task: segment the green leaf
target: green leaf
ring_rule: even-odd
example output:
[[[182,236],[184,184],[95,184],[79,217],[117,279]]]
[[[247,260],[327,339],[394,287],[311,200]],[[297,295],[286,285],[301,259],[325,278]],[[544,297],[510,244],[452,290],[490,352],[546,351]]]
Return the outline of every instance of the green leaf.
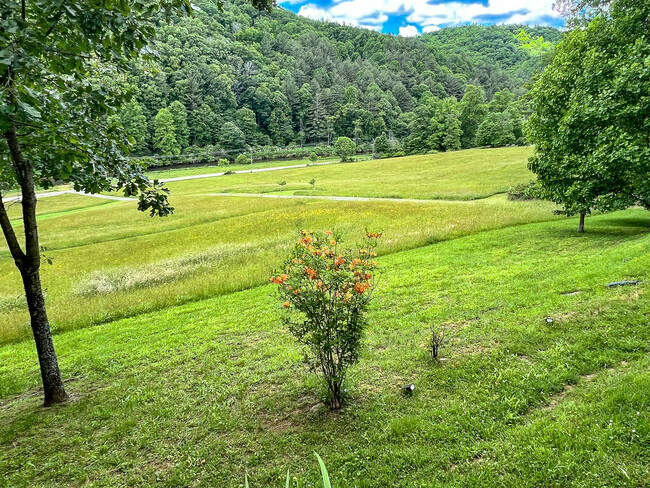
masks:
[[[323,480],[323,487],[326,488],[331,488],[331,485],[326,467],[322,459],[319,455],[318,453],[314,452],[318,460],[320,467]]]

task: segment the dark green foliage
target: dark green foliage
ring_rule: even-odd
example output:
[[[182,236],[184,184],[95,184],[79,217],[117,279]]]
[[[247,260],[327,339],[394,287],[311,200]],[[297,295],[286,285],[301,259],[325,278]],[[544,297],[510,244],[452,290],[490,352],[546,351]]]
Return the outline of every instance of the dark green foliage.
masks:
[[[480,125],[485,117],[488,111],[485,99],[485,95],[483,89],[473,85],[469,85],[460,103],[460,111],[459,116],[460,124],[460,128],[462,132],[461,141],[461,147],[466,148],[473,147],[475,143],[476,134]]]
[[[154,148],[164,155],[178,155],[181,151],[181,147],[177,139],[175,126],[174,125],[174,120],[169,110],[165,108],[159,111],[154,120]]]
[[[177,138],[181,147],[214,145],[236,149],[252,146],[332,143],[341,135],[366,144],[382,134],[392,134],[401,141],[409,135],[408,115],[413,113],[432,96],[442,100],[452,97],[459,99],[466,93],[468,79],[489,96],[506,88],[518,96],[524,91],[522,87],[542,61],[540,53],[526,47],[543,36],[546,41],[555,42],[559,34],[555,29],[523,28],[530,41],[524,42],[515,37],[523,27],[484,27],[448,29],[452,32],[407,39],[336,24],[311,21],[280,8],[263,15],[243,1],[225,2],[225,11],[218,11],[213,0],[198,0],[194,18],[179,20],[168,26],[161,22],[156,50],[158,71],[136,69],[129,81],[139,88],[137,97],[153,133],[153,119],[160,109],[178,102],[186,108],[189,138],[188,144],[177,126]],[[447,114],[435,122],[438,133],[446,126],[451,133],[435,137],[430,145],[426,141],[433,130],[414,137],[408,151],[456,149],[459,132],[452,117]],[[477,113],[466,111],[460,122],[461,147],[471,147],[482,115],[480,106]],[[233,122],[244,134],[245,143],[236,148],[236,141],[224,140],[220,133],[223,124]],[[497,41],[512,55],[512,62],[493,53]],[[442,46],[436,39],[445,36]]]
[[[519,201],[534,200],[540,196],[540,189],[538,183],[535,181],[531,181],[527,183],[520,183],[512,186],[507,190],[507,194],[508,200],[513,201]]]
[[[245,134],[232,122],[226,122],[222,127],[219,133],[219,141],[222,147],[226,149],[240,149],[244,147],[246,141]]]
[[[169,105],[168,109],[172,117],[175,135],[178,143],[182,149],[186,148],[189,144],[189,130],[187,120],[187,111],[184,105],[178,101],[174,101]]]
[[[147,125],[147,120],[143,113],[142,108],[136,100],[132,100],[124,106],[119,115],[119,123],[123,126],[125,131],[133,140],[133,149],[136,151],[143,151],[148,148],[149,136]]]
[[[529,139],[536,145],[536,152],[530,160],[530,169],[536,173],[546,198],[562,205],[562,212],[568,215],[587,214],[593,209],[608,210],[639,204],[650,210],[650,137],[650,99],[647,95],[650,91],[650,41],[647,35],[650,3],[627,0],[616,0],[611,2],[608,10],[568,35],[558,48],[552,64],[542,74],[530,93],[530,105],[533,111],[528,124]]]
[[[386,157],[390,155],[392,148],[388,139],[385,135],[381,135],[375,139],[374,154],[378,157]]]
[[[483,146],[500,147],[513,144],[517,141],[514,132],[513,123],[508,112],[501,113],[489,113],[477,130],[475,143],[479,146]]]

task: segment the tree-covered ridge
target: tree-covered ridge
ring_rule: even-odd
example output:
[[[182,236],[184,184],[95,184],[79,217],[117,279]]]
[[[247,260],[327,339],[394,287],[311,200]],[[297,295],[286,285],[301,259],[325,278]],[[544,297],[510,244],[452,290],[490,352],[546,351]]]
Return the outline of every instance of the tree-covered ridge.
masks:
[[[520,141],[520,110],[499,110],[503,117],[485,122],[492,126],[498,125],[514,135],[490,140],[476,140],[479,125],[487,119],[487,101],[504,88],[512,91],[502,93],[512,106],[523,91],[522,85],[543,62],[544,50],[530,49],[521,34],[533,40],[557,40],[559,32],[548,28],[470,26],[445,30],[419,38],[404,38],[341,25],[305,19],[278,7],[269,15],[241,2],[227,3],[222,12],[212,0],[198,0],[195,15],[169,24],[161,22],[155,48],[157,55],[156,65],[135,69],[131,80],[136,97],[119,119],[135,139],[135,149],[141,153],[175,154],[195,151],[203,147],[234,151],[249,146],[281,146],[306,143],[331,143],[338,135],[366,141],[382,136],[388,140],[388,150],[414,152],[472,147],[478,144],[499,145]]]

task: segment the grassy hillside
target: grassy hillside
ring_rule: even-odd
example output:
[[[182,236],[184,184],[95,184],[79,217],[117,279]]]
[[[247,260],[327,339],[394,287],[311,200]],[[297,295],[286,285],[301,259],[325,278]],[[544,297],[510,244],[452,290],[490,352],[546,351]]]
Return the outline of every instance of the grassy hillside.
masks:
[[[395,202],[391,201],[351,202],[280,200],[210,196],[237,182],[236,191],[253,193],[279,187],[276,182],[285,178],[290,189],[295,181],[317,180],[315,195],[362,195],[464,199],[471,195],[489,195],[502,190],[510,183],[529,180],[525,159],[529,149],[514,148],[497,150],[471,151],[248,174],[170,183],[175,214],[166,219],[152,219],[136,210],[135,202],[115,202],[74,195],[45,198],[39,204],[41,241],[54,265],[42,267],[51,322],[56,332],[103,323],[110,320],[264,284],[300,228],[336,227],[352,233],[367,227],[385,231],[386,238],[380,251],[386,254],[481,231],[554,218],[551,205],[538,202],[508,202],[504,195],[473,201]],[[0,245],[0,274],[5,277],[0,283],[0,343],[29,337],[28,315],[23,302],[20,278],[4,244]]]
[[[170,184],[171,190],[178,189],[184,192],[250,192],[254,193],[287,192],[305,195],[328,195],[428,199],[471,200],[486,197],[506,191],[512,184],[529,181],[533,176],[526,167],[526,162],[533,150],[528,147],[518,148],[480,149],[368,161],[347,165],[324,166],[248,174],[237,174],[213,180],[195,180]],[[314,188],[308,183],[313,179],[317,181]],[[286,186],[278,185],[285,180]]]
[[[650,262],[646,212],[629,211],[591,218],[587,235],[576,235],[573,220],[539,223],[480,233],[381,258],[383,276],[372,308],[364,356],[349,378],[349,405],[339,414],[330,414],[321,406],[318,388],[301,363],[300,351],[280,324],[271,286],[263,286],[91,328],[58,334],[56,338],[62,369],[74,402],[44,411],[39,407],[39,377],[32,343],[26,342],[0,348],[0,475],[6,486],[241,486],[245,469],[255,486],[279,486],[288,467],[304,486],[318,486],[313,450],[324,456],[335,486],[375,487],[470,486],[646,486],[650,475],[650,374],[647,286],[608,289],[606,282],[627,278],[647,281]],[[422,345],[430,325],[444,322],[456,333],[439,366],[431,363]],[[401,395],[400,386],[414,381],[417,387],[412,398]]]

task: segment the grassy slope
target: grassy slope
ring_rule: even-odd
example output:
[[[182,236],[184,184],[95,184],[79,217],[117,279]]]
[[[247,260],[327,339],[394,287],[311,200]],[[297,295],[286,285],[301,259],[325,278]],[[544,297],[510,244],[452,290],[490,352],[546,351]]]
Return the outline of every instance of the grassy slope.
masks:
[[[55,264],[43,267],[43,281],[48,292],[48,310],[55,331],[68,330],[259,285],[264,282],[300,227],[322,228],[333,226],[352,233],[368,227],[386,232],[382,253],[390,253],[481,231],[554,218],[550,205],[537,202],[509,202],[501,195],[475,201],[387,202],[347,202],[279,200],[213,197],[204,194],[223,178],[173,183],[172,202],[177,209],[173,217],[154,220],[136,210],[132,202],[111,202],[74,195],[43,199],[39,206],[42,216],[40,231],[42,242]],[[0,282],[0,343],[29,336],[28,316],[21,299],[21,282],[5,247],[0,244],[0,275],[7,277]],[[455,152],[452,160],[458,163],[461,157],[483,168],[482,172],[458,171],[458,181],[447,190],[459,195],[481,178],[486,178],[497,152],[486,150]],[[430,172],[430,166],[449,167],[448,155],[439,155],[402,159],[407,168],[404,172],[395,172],[392,160],[373,161],[369,164],[388,164],[377,169],[376,174],[405,176],[395,185],[404,185],[407,196],[411,183],[410,172]],[[516,153],[517,161],[509,166],[508,178],[514,182],[525,169],[524,148],[502,149],[505,159]],[[354,181],[356,174],[366,174],[365,163],[317,167],[323,175],[334,170],[336,182],[342,167]],[[80,295],[77,291],[90,289],[97,283],[109,292]],[[367,178],[354,184],[371,192],[375,181]],[[268,182],[277,177],[272,173],[260,173]],[[485,163],[477,164],[477,155],[488,155]],[[258,175],[236,175],[245,181]],[[155,278],[156,270],[165,272],[163,278]],[[292,171],[313,171],[315,167]],[[80,208],[85,200],[88,208]]]
[[[38,373],[32,345],[27,342],[0,348],[0,398],[18,394],[0,407],[0,476],[10,486],[197,486],[240,486],[245,468],[256,486],[279,486],[286,468],[316,487],[317,471],[311,450],[325,458],[336,487],[477,486],[647,486],[650,473],[650,374],[647,287],[607,289],[607,281],[629,278],[649,280],[650,259],[646,212],[629,211],[591,218],[588,235],[576,236],[573,220],[533,224],[474,235],[382,258],[384,276],[372,309],[365,353],[350,377],[350,401],[343,414],[328,414],[319,405],[318,389],[301,364],[299,351],[279,323],[270,285],[92,328],[64,333],[56,337],[61,364],[76,401],[64,408],[39,409]],[[446,322],[457,333],[440,366],[430,364],[422,345],[428,325]],[[412,380],[416,385],[415,396],[405,399],[398,388]]]
[[[195,180],[169,184],[172,190],[179,188],[186,192],[202,193],[207,192],[239,192],[262,193],[276,192],[315,195],[329,195],[434,199],[471,200],[505,192],[508,187],[516,183],[529,181],[533,175],[526,169],[526,161],[533,151],[528,147],[479,149],[360,162],[351,164],[342,164],[241,175],[230,175],[210,180]],[[312,178],[316,180],[315,190],[309,183]],[[278,183],[286,180],[286,186],[280,187]]]

